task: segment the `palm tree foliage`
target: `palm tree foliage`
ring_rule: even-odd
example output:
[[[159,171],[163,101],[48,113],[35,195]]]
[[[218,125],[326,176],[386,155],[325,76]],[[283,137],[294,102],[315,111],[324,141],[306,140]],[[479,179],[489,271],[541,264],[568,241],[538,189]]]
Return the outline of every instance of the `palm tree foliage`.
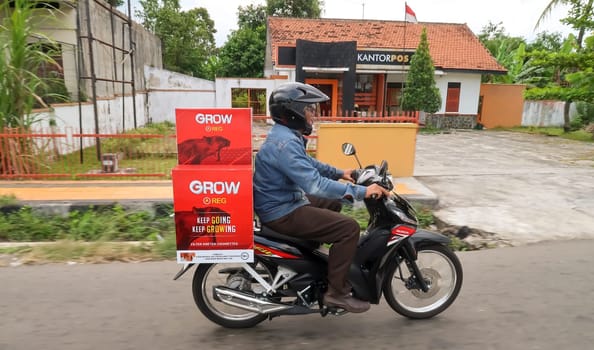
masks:
[[[52,17],[50,9],[35,9],[35,3],[24,0],[16,0],[12,3],[7,1],[0,4],[0,11],[4,20],[0,24],[0,76],[0,130],[5,127],[23,127],[27,128],[34,122],[30,117],[31,111],[36,104],[46,107],[48,106],[37,92],[46,90],[48,80],[37,74],[44,67],[58,65],[53,58],[52,48],[57,47],[53,40],[35,30],[35,23],[40,21],[41,17]]]

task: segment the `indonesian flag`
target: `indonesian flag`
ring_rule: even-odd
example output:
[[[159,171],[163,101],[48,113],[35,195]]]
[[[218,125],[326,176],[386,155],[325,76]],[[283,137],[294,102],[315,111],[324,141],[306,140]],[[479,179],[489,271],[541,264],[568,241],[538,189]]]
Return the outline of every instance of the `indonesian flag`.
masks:
[[[405,3],[405,22],[418,23],[415,12]]]

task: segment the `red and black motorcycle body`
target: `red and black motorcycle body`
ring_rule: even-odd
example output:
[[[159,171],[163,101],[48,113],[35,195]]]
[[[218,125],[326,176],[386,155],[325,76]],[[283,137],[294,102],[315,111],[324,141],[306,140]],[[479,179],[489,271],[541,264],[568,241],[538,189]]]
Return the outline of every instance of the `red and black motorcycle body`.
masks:
[[[396,193],[392,192],[388,197],[364,199],[364,203],[370,217],[367,228],[359,240],[356,252],[350,267],[348,277],[354,297],[378,304],[383,294],[389,306],[395,311],[406,317],[420,319],[432,317],[442,312],[456,299],[462,283],[462,267],[457,257],[447,246],[450,240],[443,235],[419,229],[416,213],[410,203]],[[239,328],[252,327],[267,318],[283,315],[294,315],[319,313],[323,316],[344,314],[344,310],[323,305],[323,296],[327,289],[328,249],[316,242],[280,234],[263,225],[254,231],[255,262],[220,268],[215,264],[202,264],[197,267],[193,282],[193,294],[198,307],[204,315],[214,322],[228,328]],[[379,167],[374,165],[354,170],[351,176],[356,183],[363,186],[378,184],[390,192],[395,188],[388,173],[385,160]],[[343,154],[355,155],[354,147],[350,144],[343,144]],[[175,280],[185,273],[193,264],[189,264],[176,275]],[[239,315],[225,309],[229,307],[240,312]]]
[[[402,258],[415,260],[417,246],[431,243],[448,244],[449,238],[436,233],[417,229],[414,211],[408,202],[395,194],[389,198],[383,199],[366,199],[365,203],[370,213],[370,220],[368,228],[359,241],[357,251],[349,270],[349,281],[353,288],[353,293],[356,297],[374,304],[378,304],[381,297],[385,273],[390,264]],[[288,283],[291,290],[303,290],[309,286],[316,285],[325,288],[327,268],[327,255],[319,249],[319,243],[299,239],[283,235],[263,226],[260,230],[255,232],[255,253],[260,261],[270,269],[276,270],[276,266],[284,266],[298,273],[298,276]],[[411,222],[405,223],[397,215],[403,215]]]

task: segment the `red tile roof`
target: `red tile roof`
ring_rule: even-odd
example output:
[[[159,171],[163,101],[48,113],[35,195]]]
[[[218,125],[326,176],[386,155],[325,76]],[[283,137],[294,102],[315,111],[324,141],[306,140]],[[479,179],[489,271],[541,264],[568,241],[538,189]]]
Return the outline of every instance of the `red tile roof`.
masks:
[[[278,46],[295,46],[298,39],[321,42],[352,41],[357,41],[357,49],[380,49],[413,50],[417,48],[423,27],[427,27],[427,34],[431,56],[436,68],[447,70],[461,70],[491,72],[507,72],[505,68],[499,64],[473,33],[466,24],[420,22],[415,24],[398,21],[372,20],[337,19],[313,19],[268,17],[268,29],[272,46],[272,60],[276,61]]]

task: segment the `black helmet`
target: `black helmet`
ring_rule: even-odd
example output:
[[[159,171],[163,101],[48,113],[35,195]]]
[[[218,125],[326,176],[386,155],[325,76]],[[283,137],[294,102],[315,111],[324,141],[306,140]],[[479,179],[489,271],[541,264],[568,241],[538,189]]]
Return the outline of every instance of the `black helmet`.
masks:
[[[316,88],[310,85],[297,82],[283,84],[275,89],[271,94],[269,101],[269,107],[270,113],[274,121],[282,124],[292,129],[301,130],[304,135],[310,135],[313,126],[306,122],[305,109],[309,105],[330,100],[329,97]]]

